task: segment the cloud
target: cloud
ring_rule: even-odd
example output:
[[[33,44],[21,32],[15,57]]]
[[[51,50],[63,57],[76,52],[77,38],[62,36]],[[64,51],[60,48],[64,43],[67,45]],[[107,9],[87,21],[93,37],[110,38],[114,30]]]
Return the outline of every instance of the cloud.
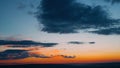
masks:
[[[17,8],[19,9],[23,9],[22,10],[26,8],[28,6],[24,3],[20,2],[20,4],[19,2]]]
[[[85,42],[81,42],[75,41],[70,41],[72,42],[68,42],[68,44],[85,44]]]
[[[21,59],[29,57],[27,50],[7,50],[3,52],[0,52],[0,60],[4,60],[15,59]]]
[[[37,55],[39,54],[34,54],[32,55],[31,56],[31,57],[42,58],[53,58],[57,56],[60,56],[64,58],[75,58],[77,56],[71,56],[61,55],[49,56],[48,56],[41,54]]]
[[[77,56],[72,56],[60,55],[64,58],[75,58]]]
[[[68,42],[68,44],[88,44],[86,43],[91,44],[95,44],[95,42],[84,42],[74,41],[70,41],[72,42]]]
[[[120,0],[105,0],[103,1],[110,2],[112,4],[120,3]]]
[[[52,54],[48,56],[44,54],[40,53],[42,54],[33,53],[29,53],[29,57],[33,57],[40,58],[49,58],[60,57],[58,56],[65,58],[75,58],[77,56],[73,56],[61,55],[55,54],[57,55],[52,55]]]
[[[89,44],[95,44],[95,42],[89,42]]]
[[[3,52],[0,52],[0,60],[4,60],[17,59],[23,59],[29,57],[43,58],[52,58],[52,57],[41,54],[31,54],[27,51],[29,50],[19,50],[15,49],[17,50],[7,50]]]
[[[31,40],[31,38],[26,37],[22,35],[18,34],[19,35],[10,36],[4,35],[0,35],[0,40],[10,40],[14,41],[19,40]]]
[[[0,60],[5,60],[18,59],[22,59],[30,57],[41,58],[49,58],[60,57],[58,56],[65,58],[74,58],[77,56],[72,56],[68,55],[70,56],[64,55],[49,55],[49,56],[41,53],[39,54],[30,52],[32,51],[27,50],[13,49],[9,49],[7,50],[6,50],[2,52],[0,52]]]
[[[95,29],[103,27],[109,27],[115,23],[118,23],[118,20],[114,19],[110,17],[108,11],[107,13],[106,9],[98,5],[96,6],[90,6],[85,4],[79,3],[78,3],[74,0],[42,0],[40,5],[38,7],[38,11],[37,9],[36,16],[37,18],[40,23],[41,24],[45,27],[42,28],[42,31],[50,33],[78,33],[78,30],[81,30],[89,28],[95,28]]]
[[[45,43],[37,42],[30,40],[25,40],[17,41],[5,40],[0,40],[0,45],[17,45],[15,46],[19,45],[20,47],[20,45],[24,47],[29,47],[30,45],[39,46],[47,47],[51,47],[58,44],[59,43]]]
[[[60,57],[58,56],[65,58],[76,58],[76,56],[72,56],[68,55],[70,56],[64,55],[54,55],[56,56],[51,56],[52,58],[56,57]]]
[[[112,34],[120,35],[120,27],[116,28],[112,28],[104,29],[100,29],[96,31],[91,31],[89,32],[99,34],[106,35],[114,35]]]
[[[30,57],[42,58],[53,58],[51,56],[47,56],[43,54],[30,54]]]

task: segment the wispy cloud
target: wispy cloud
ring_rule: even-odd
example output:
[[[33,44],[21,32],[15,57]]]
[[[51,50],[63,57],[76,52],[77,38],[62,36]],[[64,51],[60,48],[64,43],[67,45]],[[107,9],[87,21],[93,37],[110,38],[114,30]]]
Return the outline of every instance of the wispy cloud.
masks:
[[[72,56],[68,55],[70,56],[64,55],[52,55],[52,54],[49,56],[42,54],[33,54],[35,53],[29,55],[32,57],[41,58],[52,58],[60,56],[60,57],[67,58],[75,58],[77,56]]]
[[[20,59],[27,58],[29,55],[27,51],[25,50],[7,50],[3,52],[0,52],[0,60],[4,60],[15,59]]]
[[[61,55],[62,57],[67,58],[76,58],[76,56],[73,56]]]
[[[69,55],[70,56],[66,55],[62,55],[58,54],[52,55],[53,54],[49,55],[40,53],[42,52],[36,53],[35,54],[33,49],[33,51],[31,50],[32,51],[27,50],[13,49],[9,49],[3,52],[0,52],[0,60],[9,60],[18,59],[22,59],[30,57],[41,58],[45,58],[43,59],[48,58],[52,58],[60,56],[60,57],[67,58],[74,58],[77,56],[73,56]]]
[[[112,28],[104,29],[100,29],[95,31],[91,31],[89,32],[99,34],[106,35],[114,35],[112,34],[120,35],[120,27],[118,28]]]
[[[89,44],[95,44],[97,42],[89,42]]]
[[[75,41],[71,41],[67,43],[70,44],[78,44],[76,45],[81,44],[95,44],[95,42],[83,42]]]
[[[17,41],[5,40],[0,40],[0,45],[18,45],[22,47],[23,45],[23,47],[36,46],[40,46],[47,47],[51,47],[58,44],[59,43],[45,43],[37,42],[30,40],[25,40]]]
[[[69,44],[85,44],[85,42],[73,41],[69,42],[67,43]]]

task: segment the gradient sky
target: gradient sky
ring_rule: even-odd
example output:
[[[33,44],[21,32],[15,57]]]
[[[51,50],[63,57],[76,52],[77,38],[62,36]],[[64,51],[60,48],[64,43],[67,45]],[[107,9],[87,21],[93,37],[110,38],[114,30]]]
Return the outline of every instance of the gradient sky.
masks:
[[[40,2],[39,1],[41,0],[35,0],[37,1],[31,0],[0,0],[0,40],[19,40],[17,39],[26,40],[31,40],[39,42],[49,43],[53,42],[54,43],[59,43],[59,44],[53,47],[49,47],[49,48],[46,47],[42,49],[40,48],[32,51],[38,54],[42,52],[43,53],[47,55],[52,55],[50,54],[57,55],[62,55],[60,54],[66,55],[75,56],[78,58],[66,60],[67,59],[59,57],[57,57],[62,59],[60,60],[66,61],[65,63],[69,62],[74,61],[74,63],[78,63],[100,62],[114,62],[119,61],[120,63],[120,35],[118,34],[105,35],[90,33],[83,32],[77,33],[64,34],[54,33],[47,33],[39,30],[42,29],[42,26],[39,26],[39,22],[35,16],[34,14],[30,14],[27,12],[34,12],[38,10],[29,6],[32,4],[36,7],[38,6]],[[120,4],[115,4],[111,5],[111,3],[105,2],[101,0],[76,0],[79,2],[89,5],[100,5],[105,7],[103,8],[107,8],[108,12],[109,12],[111,17],[116,19],[120,19],[120,13],[119,15],[120,9],[119,10]],[[55,63],[55,61],[51,61],[54,59],[58,61],[55,56],[53,59],[49,59],[48,58],[44,60],[37,58],[40,60],[38,60],[34,58],[31,59],[31,58],[16,60],[0,60],[0,63],[4,63],[2,64],[8,63],[12,64],[13,63],[20,63],[20,61],[24,61],[25,64],[25,62],[34,63],[29,60],[33,60],[34,62],[35,63],[39,63],[37,62],[34,61],[41,61],[40,63],[43,63],[48,60],[46,63]],[[68,44],[68,42],[70,42],[73,41],[84,42],[84,44]],[[4,51],[4,45],[2,46],[0,46],[0,51]],[[89,42],[95,42],[95,44],[89,44]],[[9,47],[5,49],[7,50],[8,49],[14,49]],[[29,48],[24,48],[30,50],[31,48],[32,47],[27,47]],[[23,50],[25,49],[23,48],[22,48]],[[23,8],[18,8],[21,7]],[[14,48],[16,49],[18,48]],[[62,63],[61,61],[60,63]]]

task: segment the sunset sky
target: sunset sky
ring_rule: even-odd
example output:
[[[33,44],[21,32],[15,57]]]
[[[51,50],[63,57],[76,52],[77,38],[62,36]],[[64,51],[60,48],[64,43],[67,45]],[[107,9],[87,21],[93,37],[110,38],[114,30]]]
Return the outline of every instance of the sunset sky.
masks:
[[[62,64],[77,63],[75,64],[84,63],[94,63],[115,62],[120,62],[120,11],[119,6],[120,8],[120,1],[113,0],[113,2],[111,2],[112,0],[107,1],[105,0],[0,0],[0,65],[13,64]]]

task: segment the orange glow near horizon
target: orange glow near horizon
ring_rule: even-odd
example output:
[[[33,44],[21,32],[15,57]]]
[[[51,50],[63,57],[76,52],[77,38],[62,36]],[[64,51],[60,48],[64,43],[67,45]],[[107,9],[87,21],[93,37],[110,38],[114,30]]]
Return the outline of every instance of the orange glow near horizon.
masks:
[[[89,57],[85,57],[71,58],[64,58],[60,56],[57,56],[53,58],[37,58],[31,57],[23,59],[15,60],[1,60],[0,63],[2,63],[3,66],[3,64],[8,65],[12,65],[16,64],[14,65],[19,64],[67,64],[71,63],[72,64],[76,63],[79,64],[94,63],[98,63],[113,62],[120,62],[120,59],[118,59],[120,56],[118,57],[106,57],[108,56],[104,57],[97,57],[93,58]]]
[[[98,63],[113,62],[120,62],[120,57],[119,59],[120,55],[114,54],[111,54],[107,55],[88,55],[84,56],[86,55],[78,56],[75,58],[64,58],[60,56],[59,55],[51,58],[40,58],[30,57],[22,59],[14,60],[0,60],[0,64],[5,65],[12,65],[16,64],[14,65],[19,64],[71,64],[69,63],[74,64],[75,63],[79,64],[94,63]]]
[[[91,45],[87,45],[81,46],[82,47],[75,45],[77,46],[71,45],[58,45],[55,47],[35,47],[19,48],[13,48],[13,50],[15,49],[30,50],[28,51],[29,55],[35,54],[33,55],[38,55],[38,56],[42,54],[46,56],[50,56],[50,58],[33,57],[29,57],[21,59],[16,59],[4,60],[0,60],[0,65],[10,65],[25,64],[79,64],[94,63],[98,63],[113,62],[120,62],[120,52],[117,48],[117,47],[114,46],[114,48],[112,48],[109,46],[111,48],[108,48],[108,46]],[[73,58],[66,58],[62,56],[76,56]],[[12,49],[11,47],[10,49]],[[8,48],[9,50],[9,47]]]

